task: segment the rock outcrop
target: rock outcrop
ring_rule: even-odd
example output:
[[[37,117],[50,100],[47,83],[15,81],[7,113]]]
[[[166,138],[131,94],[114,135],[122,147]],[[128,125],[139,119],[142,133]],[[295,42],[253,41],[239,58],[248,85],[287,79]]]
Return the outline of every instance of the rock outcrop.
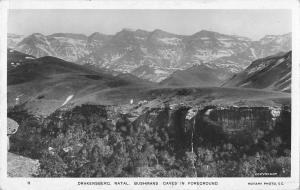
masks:
[[[17,122],[9,118],[7,118],[7,149],[8,151],[10,147],[9,140],[10,136],[16,133],[18,129],[19,126]]]
[[[8,152],[7,155],[7,175],[10,177],[32,177],[38,174],[39,168],[39,161],[35,160],[22,156],[12,153]],[[7,118],[7,149],[9,152],[10,146],[9,138],[18,131],[19,125],[17,122],[9,118]]]
[[[39,168],[39,161],[37,160],[35,160],[22,156],[12,153],[8,152],[7,157],[7,173],[8,177],[33,177],[38,174]]]

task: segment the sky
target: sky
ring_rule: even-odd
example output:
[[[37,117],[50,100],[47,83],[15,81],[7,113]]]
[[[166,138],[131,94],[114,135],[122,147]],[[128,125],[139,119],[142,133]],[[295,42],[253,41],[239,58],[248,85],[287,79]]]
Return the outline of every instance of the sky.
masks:
[[[69,10],[58,9],[48,10],[13,9],[9,11],[8,20],[8,32],[17,34],[28,35],[34,33],[41,33],[45,35],[62,32],[65,33],[80,33],[88,35],[97,32],[108,34],[114,34],[120,31],[124,28],[137,29],[141,29],[151,31],[158,29],[177,34],[186,35],[191,35],[202,30],[208,30],[226,34],[245,36],[255,40],[259,39],[266,35],[278,35],[288,33],[292,31],[291,14],[290,10],[271,10],[273,9],[257,10],[206,10],[197,9],[191,10],[100,10]]]

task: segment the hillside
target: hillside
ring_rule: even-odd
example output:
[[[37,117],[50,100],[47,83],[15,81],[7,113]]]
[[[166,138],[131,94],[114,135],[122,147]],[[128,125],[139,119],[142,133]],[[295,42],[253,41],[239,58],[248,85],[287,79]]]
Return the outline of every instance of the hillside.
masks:
[[[236,75],[229,80],[224,83],[223,86],[230,87],[256,88],[261,89],[265,89],[278,91],[282,91],[291,92],[291,65],[292,53],[291,51],[287,53],[281,53],[254,61],[253,63],[242,72]]]
[[[176,71],[172,74],[166,79],[160,82],[161,85],[168,86],[199,86],[197,87],[206,86],[219,86],[222,82],[223,80],[229,78],[230,74],[225,72],[221,69],[219,69],[211,68],[202,64],[203,65],[196,65],[189,68],[185,70],[182,70]]]
[[[39,58],[35,58],[13,50],[8,50],[8,105],[9,107],[17,105],[29,106],[29,109],[37,109],[34,111],[39,111],[38,107],[42,107],[45,112],[52,111],[62,106],[66,101],[71,102],[76,99],[86,95],[89,95],[97,91],[125,86],[146,86],[152,84],[148,82],[131,75],[123,76],[114,76],[100,69],[95,70],[56,58],[48,56]]]

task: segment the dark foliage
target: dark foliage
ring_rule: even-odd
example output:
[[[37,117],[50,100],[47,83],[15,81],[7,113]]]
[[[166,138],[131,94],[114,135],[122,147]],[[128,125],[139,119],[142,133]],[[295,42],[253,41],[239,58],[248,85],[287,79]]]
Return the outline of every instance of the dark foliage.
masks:
[[[260,173],[277,173],[275,177],[282,176],[290,176],[290,136],[288,132],[283,132],[280,126],[289,121],[288,115],[278,123],[274,131],[260,140],[255,144],[246,145],[234,144],[226,139],[222,141],[208,142],[211,137],[209,132],[205,135],[209,138],[199,137],[192,141],[188,136],[195,132],[191,128],[187,128],[187,137],[180,125],[185,122],[181,114],[185,115],[188,110],[180,109],[174,116],[172,127],[168,128],[163,118],[169,117],[167,110],[162,110],[156,121],[147,125],[142,125],[138,122],[132,123],[123,115],[116,117],[115,123],[109,120],[104,106],[83,105],[70,111],[57,111],[47,118],[37,118],[25,112],[13,110],[9,110],[9,116],[17,121],[20,125],[19,130],[11,139],[12,143],[11,150],[20,154],[39,159],[41,166],[40,177],[156,177],[183,177],[187,176],[194,177],[237,177],[246,176],[253,177]],[[146,116],[140,119],[147,120]],[[176,142],[179,137],[181,141]],[[182,140],[184,144],[179,144]]]

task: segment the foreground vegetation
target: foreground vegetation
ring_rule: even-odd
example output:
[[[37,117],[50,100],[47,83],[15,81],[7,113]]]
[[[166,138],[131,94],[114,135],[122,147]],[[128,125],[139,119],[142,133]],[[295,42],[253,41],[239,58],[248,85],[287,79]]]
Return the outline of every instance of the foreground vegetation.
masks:
[[[262,175],[278,177],[290,176],[290,129],[283,130],[279,126],[269,135],[252,145],[237,145],[225,140],[214,143],[199,139],[195,144],[180,145],[172,140],[171,135],[164,127],[148,127],[144,125],[135,125],[124,116],[120,115],[115,123],[107,119],[107,114],[103,106],[86,106],[79,107],[67,112],[57,112],[46,118],[39,118],[19,110],[9,110],[9,116],[20,124],[19,130],[11,139],[11,151],[23,155],[40,160],[41,167],[38,177],[187,177],[240,177],[244,176],[255,177],[262,177]],[[286,123],[291,121],[287,119],[286,121],[281,121]]]

